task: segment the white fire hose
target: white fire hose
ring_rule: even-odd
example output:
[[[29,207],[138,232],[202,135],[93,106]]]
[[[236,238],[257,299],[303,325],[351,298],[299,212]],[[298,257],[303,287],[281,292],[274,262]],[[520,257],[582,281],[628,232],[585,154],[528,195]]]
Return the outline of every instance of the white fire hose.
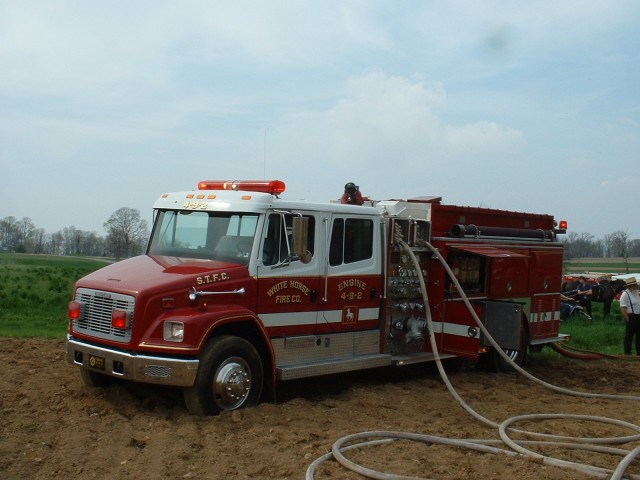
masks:
[[[537,460],[546,465],[571,468],[597,478],[622,479],[626,469],[640,454],[640,446],[632,450],[610,447],[605,445],[620,445],[640,440],[640,426],[624,421],[599,416],[560,414],[535,414],[510,417],[499,424],[488,419],[471,408],[454,389],[445,372],[438,351],[434,333],[425,283],[419,263],[410,247],[394,232],[395,239],[411,258],[418,273],[425,309],[431,347],[438,370],[449,392],[464,409],[480,422],[498,429],[501,440],[471,439],[453,439],[423,434],[387,431],[371,431],[349,435],[337,440],[332,447],[332,452],[319,457],[307,468],[306,479],[313,480],[315,471],[320,464],[332,458],[345,467],[368,478],[386,480],[427,480],[420,477],[406,476],[381,472],[358,465],[345,457],[343,453],[351,449],[400,440],[407,440],[461,447],[487,453],[498,453],[513,456],[523,455]],[[604,423],[627,428],[636,433],[626,436],[602,438],[570,437],[512,429],[511,425],[521,421],[541,421],[550,419],[568,419]],[[440,262],[453,282],[478,326],[493,347],[512,368],[530,380],[559,393],[581,397],[622,400],[640,401],[640,396],[603,394],[575,391],[550,384],[528,373],[507,356],[490,334],[473,309],[466,295],[451,269],[436,248],[427,242],[428,247]],[[624,456],[614,470],[564,460],[539,454],[530,450],[525,446],[541,444]],[[516,432],[538,440],[512,440],[508,434]],[[624,478],[640,479],[640,475],[628,475]],[[506,444],[511,450],[497,447]]]

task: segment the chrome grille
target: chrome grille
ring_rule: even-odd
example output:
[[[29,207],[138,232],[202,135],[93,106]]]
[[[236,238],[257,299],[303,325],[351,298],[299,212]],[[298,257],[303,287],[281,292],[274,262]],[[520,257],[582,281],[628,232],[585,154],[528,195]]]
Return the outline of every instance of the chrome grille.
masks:
[[[79,288],[76,293],[75,300],[82,305],[81,315],[79,319],[73,322],[73,329],[78,332],[87,334],[98,338],[126,342],[130,341],[133,324],[133,315],[135,304],[135,297],[111,292],[83,288]],[[127,312],[129,319],[127,328],[123,329],[114,328],[112,325],[112,312],[117,309]]]

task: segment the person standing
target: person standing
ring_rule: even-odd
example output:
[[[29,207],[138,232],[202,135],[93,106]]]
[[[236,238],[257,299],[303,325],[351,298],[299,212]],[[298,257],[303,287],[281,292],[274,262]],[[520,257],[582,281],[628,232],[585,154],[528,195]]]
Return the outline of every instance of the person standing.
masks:
[[[586,311],[589,317],[592,317],[592,308],[591,304],[592,288],[590,284],[588,284],[586,279],[584,276],[580,276],[578,281],[577,290],[577,296],[579,305],[583,307]]]
[[[640,296],[637,289],[637,279],[634,277],[626,279],[626,290],[622,292],[620,299],[620,307],[626,322],[626,327],[624,341],[624,355],[632,355],[632,342],[635,335],[635,342],[636,354],[640,356]]]

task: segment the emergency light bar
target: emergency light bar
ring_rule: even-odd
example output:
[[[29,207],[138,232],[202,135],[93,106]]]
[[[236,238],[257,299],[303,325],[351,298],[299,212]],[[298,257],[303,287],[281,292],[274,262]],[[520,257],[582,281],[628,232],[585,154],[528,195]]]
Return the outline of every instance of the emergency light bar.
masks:
[[[269,193],[275,195],[282,194],[285,190],[285,183],[279,180],[254,180],[232,181],[224,181],[206,180],[198,183],[198,190],[224,190],[245,191]]]

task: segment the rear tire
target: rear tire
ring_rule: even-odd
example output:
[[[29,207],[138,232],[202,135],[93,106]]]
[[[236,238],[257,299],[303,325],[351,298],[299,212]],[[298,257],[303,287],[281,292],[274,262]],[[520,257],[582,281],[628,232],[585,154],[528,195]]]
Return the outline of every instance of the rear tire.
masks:
[[[511,364],[505,360],[499,352],[492,348],[491,351],[484,355],[481,359],[480,363],[485,369],[490,371],[507,373],[515,370]],[[510,349],[504,349],[504,351],[509,358],[518,366],[523,366],[526,360],[529,340],[528,333],[522,320],[521,323],[521,327],[519,344],[520,346],[518,350]]]
[[[511,372],[515,370],[512,365],[508,362],[496,351],[492,349],[491,354],[493,358],[494,367],[494,371],[501,372]],[[523,365],[526,359],[527,353],[526,345],[521,345],[520,350],[505,349],[504,351],[507,355],[516,365],[521,366]]]
[[[263,386],[263,369],[260,357],[253,345],[243,338],[232,336],[219,336],[210,340],[203,350],[199,367],[194,386],[183,389],[184,399],[188,410],[191,414],[199,416],[216,415],[222,410],[234,410],[258,404]]]

